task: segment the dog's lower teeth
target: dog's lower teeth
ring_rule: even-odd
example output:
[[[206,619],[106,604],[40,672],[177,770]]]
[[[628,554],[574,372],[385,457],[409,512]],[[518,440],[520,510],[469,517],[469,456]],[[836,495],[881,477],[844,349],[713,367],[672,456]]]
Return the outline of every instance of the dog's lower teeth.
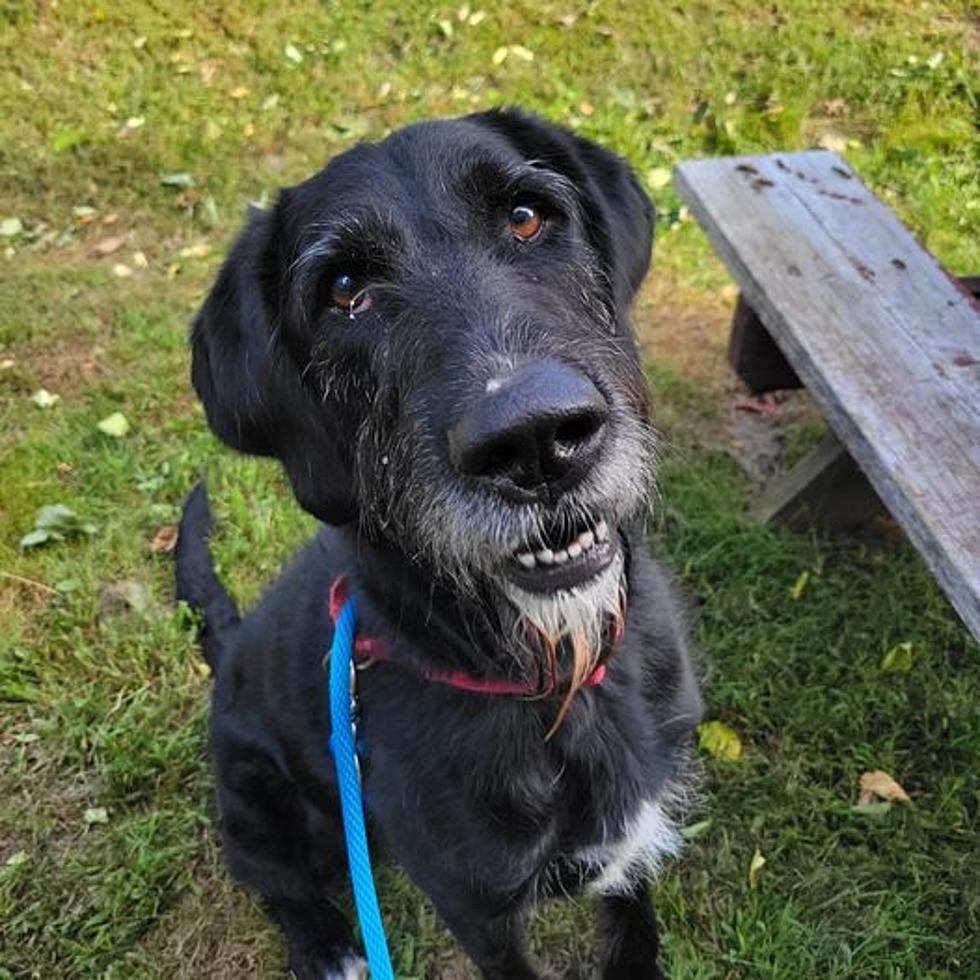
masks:
[[[519,554],[516,556],[519,563],[526,568],[531,568],[535,567],[537,563],[534,555],[528,552]]]
[[[604,541],[607,539],[609,531],[608,526],[605,520],[601,520],[596,527],[595,532],[595,536],[598,541]]]
[[[548,565],[552,564],[555,559],[555,553],[550,549],[545,549],[535,554],[537,561],[543,564]]]
[[[569,553],[565,550],[561,550],[554,553],[554,562],[557,564],[562,564],[569,560]]]
[[[592,531],[585,531],[579,535],[577,540],[579,545],[581,546],[583,550],[588,550],[593,546],[595,538]]]
[[[567,549],[567,553],[568,557],[574,559],[580,556],[583,550],[582,546],[576,541],[569,545]]]

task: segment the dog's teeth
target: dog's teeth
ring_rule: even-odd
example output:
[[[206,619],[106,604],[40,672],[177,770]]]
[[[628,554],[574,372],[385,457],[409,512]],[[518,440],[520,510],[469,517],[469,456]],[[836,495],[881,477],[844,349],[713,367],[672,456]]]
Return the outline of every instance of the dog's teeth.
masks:
[[[550,549],[543,549],[535,554],[536,560],[542,564],[549,565],[553,563],[556,559],[555,553]]]
[[[585,531],[580,534],[577,540],[579,545],[581,546],[583,550],[588,550],[593,546],[595,538],[592,531]]]
[[[535,567],[537,563],[534,554],[528,552],[521,553],[516,556],[519,563],[526,568],[531,568]]]
[[[563,549],[555,552],[553,558],[554,562],[557,564],[562,564],[569,560],[569,552]]]
[[[605,520],[601,520],[596,527],[595,534],[596,539],[600,541],[604,541],[608,538],[609,531],[607,523]]]
[[[568,557],[574,559],[578,557],[582,554],[583,549],[576,539],[576,541],[567,546],[567,553]]]

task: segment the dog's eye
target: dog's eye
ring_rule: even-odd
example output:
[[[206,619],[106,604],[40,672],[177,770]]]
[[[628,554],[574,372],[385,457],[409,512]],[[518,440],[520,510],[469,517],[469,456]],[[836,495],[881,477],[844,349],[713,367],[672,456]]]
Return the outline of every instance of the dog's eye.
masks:
[[[372,300],[366,290],[359,287],[354,277],[347,273],[340,273],[333,279],[331,287],[331,300],[336,307],[352,315],[368,309]]]
[[[528,242],[534,239],[539,233],[543,223],[543,219],[537,210],[530,205],[522,204],[514,207],[510,214],[509,221],[510,231],[519,241]]]

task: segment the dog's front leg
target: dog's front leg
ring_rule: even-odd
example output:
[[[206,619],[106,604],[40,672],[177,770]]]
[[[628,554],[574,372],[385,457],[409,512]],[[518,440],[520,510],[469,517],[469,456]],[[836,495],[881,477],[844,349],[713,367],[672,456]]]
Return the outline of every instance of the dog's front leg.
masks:
[[[295,980],[363,980],[367,974],[365,961],[354,951],[353,938],[345,918],[337,908],[326,899],[310,899],[301,902],[280,897],[265,897],[264,903],[270,918],[279,925],[287,941],[290,971]]]
[[[640,882],[625,894],[604,896],[601,901],[601,913],[603,925],[603,954],[601,974],[602,980],[666,980],[657,963],[659,945],[658,932],[653,907],[646,882]]]
[[[472,909],[461,910],[455,909],[448,910],[437,903],[437,909],[450,930],[481,972],[484,980],[541,980],[542,974],[534,967],[526,951],[524,935],[524,917],[522,911],[515,911],[494,917],[488,917]]]

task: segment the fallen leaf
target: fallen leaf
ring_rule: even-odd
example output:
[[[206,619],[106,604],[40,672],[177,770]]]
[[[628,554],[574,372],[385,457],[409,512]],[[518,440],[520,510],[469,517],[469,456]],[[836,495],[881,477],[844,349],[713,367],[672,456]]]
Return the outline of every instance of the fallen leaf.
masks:
[[[120,249],[126,242],[129,236],[127,235],[118,235],[105,238],[93,244],[90,250],[92,254],[101,257],[112,255]]]
[[[152,553],[156,554],[173,552],[177,543],[178,535],[178,528],[173,525],[162,525],[157,530],[154,535],[150,545],[150,549]]]
[[[765,858],[761,853],[757,847],[750,862],[748,877],[748,883],[751,890],[756,890],[760,873],[767,862]]]
[[[725,761],[736,761],[742,756],[742,746],[741,739],[735,731],[723,722],[718,720],[712,720],[700,723],[696,729],[698,737],[699,748],[709,753],[713,758]]]
[[[8,370],[14,367],[16,363],[15,359],[9,358],[4,358],[0,363],[0,370]]]
[[[881,662],[881,669],[888,672],[908,672],[912,669],[914,658],[914,650],[911,642],[904,642],[895,646],[886,653]]]
[[[34,529],[23,536],[20,540],[20,547],[25,549],[53,542],[60,542],[72,537],[95,534],[97,529],[94,525],[82,522],[72,509],[62,504],[44,505],[39,510],[35,520]]]
[[[84,822],[89,825],[102,824],[107,824],[109,819],[108,810],[103,807],[87,808],[83,815]]]
[[[736,103],[737,99],[737,94],[733,91],[728,91],[725,96],[723,101],[725,105],[731,107]]]
[[[493,54],[491,59],[494,66],[500,66],[506,59],[510,50],[505,46],[501,46],[496,49]]]
[[[138,250],[132,254],[132,261],[135,266],[142,269],[145,269],[149,267],[149,262],[144,252]]]
[[[142,127],[146,121],[144,116],[133,116],[127,118],[124,124],[125,130],[133,131]]]
[[[931,70],[935,70],[943,62],[945,55],[943,51],[937,51],[926,60],[926,64]]]
[[[112,266],[112,271],[115,276],[119,278],[129,278],[132,274],[132,269],[123,263],[117,263]]]
[[[669,168],[659,167],[648,170],[647,177],[647,181],[652,190],[657,190],[662,189],[670,184],[672,175]]]
[[[586,117],[593,115],[595,110],[593,105],[589,102],[584,100],[579,103],[579,111]]]
[[[16,867],[25,864],[29,858],[28,852],[24,850],[20,850],[10,854],[5,861],[5,865],[8,867]]]
[[[511,54],[525,61],[532,61],[534,58],[534,53],[529,49],[521,45],[511,45],[509,49]]]
[[[44,409],[53,407],[60,399],[60,395],[53,394],[44,388],[40,388],[30,397],[37,407]]]
[[[451,39],[454,34],[454,28],[452,22],[447,19],[441,19],[436,23],[442,35],[447,39]]]
[[[249,93],[249,89],[244,86],[237,86],[229,92],[230,97],[235,100],[240,100],[245,98]]]
[[[755,398],[750,398],[739,395],[734,400],[734,406],[736,410],[746,411],[768,417],[776,416],[779,410],[779,405],[772,393],[767,393]]]
[[[178,172],[176,173],[166,174],[161,176],[160,181],[163,186],[180,189],[186,189],[194,186],[194,178],[190,173],[184,172]]]
[[[687,840],[692,840],[700,836],[704,833],[711,827],[713,822],[712,818],[709,818],[681,828],[680,833],[683,838]]]
[[[467,22],[469,27],[475,27],[484,21],[487,15],[485,11],[480,10],[475,12],[469,17]]]
[[[10,217],[0,221],[0,237],[5,237],[9,238],[14,237],[22,233],[23,229],[23,225],[21,221],[18,217]]]
[[[131,427],[129,421],[122,412],[116,412],[104,418],[97,423],[97,428],[105,434],[114,438],[121,438],[128,434]]]
[[[881,770],[863,772],[860,777],[860,785],[861,791],[858,802],[858,806],[866,806],[874,802],[876,798],[890,802],[910,803],[911,799],[900,784],[887,773]]]
[[[185,259],[205,258],[211,253],[211,245],[206,242],[200,242],[186,247],[180,250],[179,257]]]
[[[297,64],[301,63],[304,60],[302,52],[291,42],[287,42],[284,48],[285,57],[291,61]]]
[[[789,591],[790,597],[794,600],[799,600],[805,590],[809,580],[809,571],[805,569],[800,573],[795,582]]]

